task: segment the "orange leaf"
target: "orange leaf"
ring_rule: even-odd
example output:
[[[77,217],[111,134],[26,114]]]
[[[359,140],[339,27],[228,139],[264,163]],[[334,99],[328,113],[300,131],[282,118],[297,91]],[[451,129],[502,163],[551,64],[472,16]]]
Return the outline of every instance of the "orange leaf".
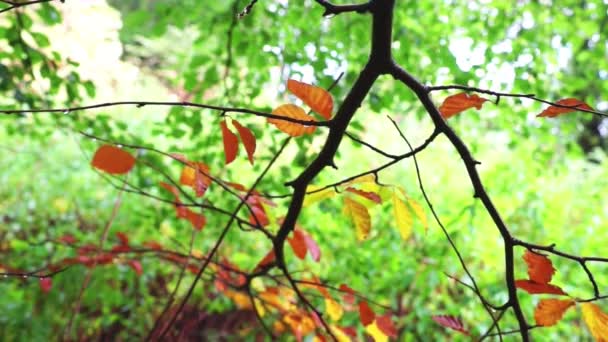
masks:
[[[608,315],[601,311],[600,307],[595,304],[591,303],[584,303],[580,306],[582,306],[583,317],[592,335],[596,341],[601,342],[608,342]]]
[[[375,314],[373,310],[371,309],[366,301],[359,301],[358,305],[359,309],[359,315],[361,322],[364,326],[366,326],[372,323],[375,319]]]
[[[291,246],[293,250],[295,255],[300,259],[304,259],[306,255],[307,251],[307,249],[306,244],[304,236],[300,230],[294,228],[293,232],[293,236],[292,238],[288,238],[288,241]]]
[[[385,314],[385,315],[377,317],[376,319],[376,323],[380,331],[382,331],[385,335],[389,337],[396,338],[398,333],[396,328],[395,327],[390,314]]]
[[[212,182],[212,180],[209,176],[209,168],[206,164],[199,162],[187,162],[188,165],[183,168],[180,178],[180,184],[191,186],[195,191],[197,196],[199,197],[203,195]]]
[[[489,100],[482,98],[475,94],[469,95],[465,93],[460,93],[458,94],[452,95],[446,98],[442,104],[438,109],[444,119],[447,119],[467,109],[475,107],[477,110],[481,109],[483,103]]]
[[[569,300],[549,299],[543,299],[539,301],[534,312],[534,316],[536,323],[541,326],[553,326],[561,319],[563,315],[571,306],[575,305],[575,301],[568,299]]]
[[[225,164],[227,165],[231,163],[236,157],[238,150],[238,140],[237,136],[228,129],[227,125],[225,120],[220,122],[225,155]]]
[[[192,224],[195,229],[200,231],[205,226],[206,222],[206,218],[203,214],[198,214],[187,208],[185,208],[185,218]]]
[[[516,287],[520,288],[531,294],[549,294],[564,295],[568,295],[559,287],[551,284],[545,283],[538,283],[531,280],[516,280],[515,283]]]
[[[280,130],[291,136],[299,136],[305,134],[312,134],[315,130],[317,126],[308,126],[298,123],[283,120],[276,118],[268,118],[268,122],[276,126]],[[305,113],[304,109],[292,104],[285,104],[275,108],[272,112],[272,114],[276,115],[304,121],[316,121],[314,118]]]
[[[186,207],[182,206],[182,203],[179,198],[179,190],[175,187],[169,184],[164,182],[159,182],[160,186],[169,191],[174,195],[174,200],[175,204],[174,204],[178,218],[186,218],[187,216]]]
[[[544,255],[532,252],[530,250],[526,250],[525,255],[524,253],[523,258],[526,263],[528,267],[528,271],[529,279],[537,283],[550,283],[552,276],[555,272],[555,268],[553,266],[551,261]]]
[[[255,152],[256,148],[256,139],[251,130],[243,126],[235,120],[232,120],[232,124],[237,130],[239,134],[241,141],[245,147],[250,163],[253,165],[253,156]]]
[[[95,167],[110,174],[124,174],[129,172],[133,167],[135,163],[135,158],[129,153],[117,147],[110,145],[103,145],[97,149],[93,157],[91,164]]]
[[[556,104],[564,106],[573,107],[569,108],[554,106],[553,105],[547,108],[537,115],[537,117],[555,117],[561,114],[577,111],[577,109],[594,110],[590,106],[583,102],[574,98],[568,98],[557,101]]]
[[[333,99],[330,93],[319,87],[311,85],[291,79],[288,79],[287,86],[288,90],[298,97],[300,99],[314,111],[318,113],[326,119],[330,120],[332,115],[333,107]]]

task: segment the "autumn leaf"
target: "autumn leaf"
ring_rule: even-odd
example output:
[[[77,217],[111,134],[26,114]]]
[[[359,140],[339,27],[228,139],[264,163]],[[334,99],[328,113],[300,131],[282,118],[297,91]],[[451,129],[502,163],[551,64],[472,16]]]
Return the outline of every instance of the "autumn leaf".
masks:
[[[545,256],[541,254],[535,253],[529,250],[526,250],[523,256],[523,258],[526,263],[528,267],[528,271],[529,279],[535,282],[540,283],[549,283],[555,271],[551,261]]]
[[[468,330],[464,328],[462,321],[458,318],[454,316],[448,315],[434,315],[436,316],[432,316],[432,319],[439,324],[447,328],[449,328],[459,332],[466,335],[470,335]]]
[[[310,235],[303,231],[301,231],[304,236],[304,240],[307,248],[312,258],[315,262],[319,261],[321,256],[321,252],[319,247],[316,242]]]
[[[442,104],[438,109],[444,119],[448,119],[453,116],[467,109],[472,108],[481,109],[483,103],[489,100],[482,98],[475,94],[469,95],[465,93],[460,93],[458,94],[452,95],[446,98]]]
[[[304,134],[312,134],[315,130],[317,126],[309,126],[276,118],[268,118],[268,122],[276,126],[280,130],[293,137],[300,136]],[[272,114],[276,115],[304,121],[316,121],[313,117],[309,116],[302,108],[292,104],[285,104],[275,108],[272,112]]]
[[[602,311],[598,305],[591,303],[583,303],[581,306],[584,320],[592,335],[597,342],[608,342],[608,315]]]
[[[130,153],[111,145],[103,145],[97,149],[93,157],[91,164],[94,167],[110,174],[124,174],[129,172],[135,164],[135,158]]]
[[[573,108],[568,108],[556,106],[552,105],[547,108],[537,115],[537,117],[548,117],[552,118],[562,114],[577,111],[577,109],[594,110],[590,106],[583,102],[574,98],[565,98],[567,99],[562,99],[556,102],[556,104]]]
[[[209,168],[206,164],[199,162],[187,162],[186,160],[187,165],[183,168],[180,177],[180,184],[191,186],[195,191],[197,197],[201,197],[206,191],[211,184],[212,180],[209,176]]]
[[[254,161],[253,160],[253,156],[255,152],[256,148],[256,139],[251,130],[243,126],[237,121],[233,119],[232,122],[233,125],[237,130],[239,134],[241,141],[244,146],[248,156],[249,161],[253,165]]]
[[[304,259],[306,255],[307,251],[306,241],[305,240],[304,236],[300,230],[294,228],[293,233],[293,237],[289,238],[288,237],[288,241],[293,250],[295,255],[300,259]]]
[[[375,314],[373,310],[371,309],[366,301],[359,301],[358,305],[359,313],[360,320],[363,325],[366,326],[372,323],[375,319]]]
[[[382,200],[379,195],[373,192],[366,191],[358,189],[351,187],[349,187],[345,189],[345,191],[353,193],[373,202],[379,204],[383,201]]]
[[[225,119],[220,122],[221,128],[222,136],[225,155],[225,164],[227,165],[234,161],[238,152],[238,139],[236,135],[228,129]]]
[[[143,269],[141,264],[140,261],[136,260],[130,260],[129,259],[128,264],[135,272],[138,276],[141,276],[143,273]]]
[[[304,199],[303,206],[305,207],[317,202],[321,201],[321,200],[333,197],[337,192],[332,188],[322,189],[322,187],[317,186],[313,185],[309,185],[306,189],[306,195]]]
[[[337,321],[338,320],[342,317],[343,313],[343,309],[341,305],[337,302],[334,300],[330,298],[325,298],[325,310],[329,316],[333,321]]]
[[[366,207],[360,203],[349,198],[345,197],[344,199],[345,209],[352,218],[355,225],[356,235],[358,240],[361,241],[365,240],[369,235],[371,228],[371,218],[369,213]]]
[[[119,241],[121,245],[129,246],[129,239],[127,235],[123,232],[116,232],[115,234]]]
[[[383,332],[386,336],[394,338],[396,338],[398,332],[393,323],[390,313],[377,317],[376,318],[376,325],[378,326],[379,330]]]
[[[333,99],[330,93],[322,88],[291,79],[288,79],[287,86],[288,90],[300,99],[314,111],[318,113],[327,120],[331,119],[333,108]]]
[[[374,342],[387,342],[388,340],[388,336],[381,330],[379,328],[376,322],[375,321],[365,327],[365,329],[366,333],[370,335],[373,338]]]
[[[276,258],[275,254],[274,249],[271,249],[266,255],[258,264],[255,268],[256,272],[270,265],[275,262]]]
[[[534,317],[537,325],[544,326],[553,326],[561,319],[564,314],[571,306],[575,305],[574,300],[545,299],[541,299],[535,309],[534,313]]]
[[[559,287],[551,284],[543,283],[538,283],[531,280],[516,280],[515,283],[516,287],[522,289],[531,294],[549,294],[564,295],[568,295]]]
[[[185,219],[187,219],[192,225],[195,229],[199,231],[203,229],[206,223],[206,218],[203,214],[198,214],[194,212],[188,208],[185,208]]]
[[[393,196],[392,198],[394,215],[397,227],[400,234],[403,240],[407,240],[411,236],[412,230],[413,220],[409,209],[405,203],[400,199],[396,192],[393,192]]]
[[[52,279],[49,277],[42,277],[44,278],[39,278],[39,285],[42,292],[46,294],[47,293],[49,293],[52,287]]]
[[[426,214],[422,206],[416,201],[410,198],[409,197],[407,202],[415,215],[418,219],[425,230],[425,231],[428,230],[428,222]]]

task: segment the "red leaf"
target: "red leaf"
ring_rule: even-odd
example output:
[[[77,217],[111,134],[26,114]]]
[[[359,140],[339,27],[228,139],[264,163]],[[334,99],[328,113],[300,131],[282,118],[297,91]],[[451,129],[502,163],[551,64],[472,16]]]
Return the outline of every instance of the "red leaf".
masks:
[[[340,327],[341,330],[347,335],[353,338],[355,338],[357,337],[357,333],[355,328],[353,327]]]
[[[298,97],[300,99],[314,111],[318,113],[326,119],[330,120],[332,115],[333,107],[333,98],[327,91],[319,87],[311,85],[291,79],[288,79],[287,86],[288,90]]]
[[[523,256],[523,258],[526,263],[528,267],[528,271],[529,279],[534,282],[539,283],[550,283],[552,276],[555,272],[555,268],[553,267],[552,263],[546,256],[526,250]]]
[[[460,93],[458,94],[452,95],[446,98],[442,104],[438,109],[444,119],[447,119],[467,109],[475,107],[477,110],[481,109],[483,103],[489,100],[482,98],[475,94],[469,95],[465,93]]]
[[[520,288],[531,294],[549,294],[564,295],[568,295],[559,287],[551,284],[545,283],[538,283],[531,280],[516,280],[515,283],[516,287]]]
[[[91,164],[94,167],[111,174],[124,174],[129,172],[135,164],[135,158],[130,153],[111,145],[103,145],[97,149],[93,157]]]
[[[62,242],[68,244],[72,244],[76,243],[76,240],[74,236],[70,234],[65,234],[57,239],[59,240],[57,241]]]
[[[258,271],[271,264],[274,263],[275,259],[276,259],[274,249],[271,249],[271,251],[267,253],[267,254],[258,264],[255,269],[255,271]]]
[[[469,331],[464,328],[463,324],[459,318],[449,315],[434,315],[436,316],[432,316],[432,319],[439,324],[443,326],[457,331],[462,333],[466,335],[469,335]]]
[[[292,238],[288,238],[288,241],[291,246],[293,250],[295,255],[300,259],[304,259],[306,255],[307,251],[306,243],[305,238],[301,231],[297,229],[293,229],[293,236]]]
[[[375,319],[375,314],[373,310],[371,309],[366,301],[359,301],[358,305],[359,307],[359,315],[361,323],[365,326],[366,326],[372,323]]]
[[[353,304],[355,300],[355,291],[351,288],[344,284],[341,284],[339,288],[341,290],[339,291],[345,292],[344,296],[343,297],[345,303],[349,304]]]
[[[144,246],[154,250],[162,250],[162,245],[159,243],[155,241],[146,241],[148,242],[144,242],[143,245]]]
[[[203,214],[198,214],[187,208],[183,208],[185,209],[185,218],[192,224],[195,229],[199,231],[203,229],[206,223],[206,218]]]
[[[143,269],[141,263],[137,260],[130,260],[129,259],[128,264],[135,272],[138,276],[141,276],[143,272]]]
[[[396,328],[395,327],[390,314],[386,314],[376,318],[376,324],[380,330],[381,331],[388,337],[397,338],[397,334],[398,332]]]
[[[564,106],[573,107],[569,108],[554,106],[553,105],[547,108],[537,115],[537,117],[555,117],[561,114],[577,111],[577,109],[594,110],[590,106],[583,102],[574,98],[565,98],[567,99],[562,99],[556,102],[556,104]]]
[[[225,155],[225,164],[227,165],[231,163],[235,159],[238,152],[238,140],[237,136],[228,129],[227,125],[225,120],[220,122]]]
[[[321,255],[320,249],[319,248],[316,242],[310,235],[303,231],[301,231],[304,236],[304,240],[307,248],[312,258],[315,262],[319,262]]]
[[[39,281],[39,286],[43,293],[49,293],[52,287],[52,279],[48,277],[44,277],[46,278],[40,278]]]
[[[373,192],[370,192],[357,189],[351,187],[347,187],[349,188],[346,188],[346,191],[356,194],[374,202],[378,204],[379,204],[383,201],[382,200],[379,195]]]
[[[127,235],[125,233],[121,232],[116,232],[116,235],[119,240],[121,245],[128,246],[129,244],[129,239]]]
[[[236,128],[241,140],[246,150],[250,162],[253,166],[253,156],[256,149],[256,139],[251,130],[243,126],[235,120],[232,120],[232,125]]]
[[[256,206],[252,206],[250,210],[254,213],[249,215],[249,222],[253,225],[257,225],[258,223],[263,227],[267,226],[270,222],[267,216],[263,207]]]

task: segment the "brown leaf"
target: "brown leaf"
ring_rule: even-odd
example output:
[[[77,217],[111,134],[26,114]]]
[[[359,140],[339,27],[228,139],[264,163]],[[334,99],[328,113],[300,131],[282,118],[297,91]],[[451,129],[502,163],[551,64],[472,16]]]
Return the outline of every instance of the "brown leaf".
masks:
[[[551,284],[543,283],[538,283],[531,280],[516,280],[515,283],[516,287],[522,289],[531,294],[549,294],[564,295],[568,295],[559,287]]]
[[[91,164],[94,167],[110,174],[124,174],[129,172],[135,164],[135,158],[130,153],[111,145],[103,145],[97,149],[93,157]]]
[[[237,136],[228,129],[225,119],[220,122],[225,155],[225,164],[227,165],[231,163],[235,159],[238,152],[238,140]]]
[[[251,130],[243,126],[237,121],[233,119],[232,122],[233,126],[236,128],[242,142],[246,150],[250,162],[253,166],[254,161],[253,160],[253,156],[255,152],[256,148],[256,139]]]
[[[565,99],[561,99],[555,103],[559,105],[571,107],[571,108],[562,107],[554,106],[550,106],[537,115],[537,117],[555,117],[559,115],[571,112],[577,111],[577,109],[594,110],[590,106],[583,102],[577,99],[573,98],[567,98]]]
[[[541,299],[535,309],[534,313],[534,317],[537,325],[544,326],[553,326],[561,319],[564,314],[571,306],[575,305],[574,300],[568,299],[569,300],[549,299]]]
[[[549,283],[555,271],[551,261],[544,255],[532,252],[527,249],[523,256],[523,258],[526,263],[528,267],[528,271],[529,279],[537,283]]]
[[[330,93],[319,87],[311,85],[291,79],[288,79],[287,86],[288,90],[298,97],[300,99],[314,111],[318,113],[326,119],[330,120],[332,115],[333,107],[333,99]]]
[[[482,98],[475,94],[470,95],[465,93],[460,93],[458,94],[452,95],[446,98],[442,104],[438,109],[444,119],[448,119],[453,116],[467,109],[472,108],[481,109],[483,103],[489,100]]]
[[[315,130],[317,126],[308,126],[298,123],[283,120],[276,118],[268,118],[268,122],[276,126],[280,130],[293,137],[300,136],[304,134],[312,134]],[[313,117],[309,116],[302,108],[292,104],[285,104],[275,108],[272,112],[272,114],[279,116],[287,117],[304,121],[316,121]]]

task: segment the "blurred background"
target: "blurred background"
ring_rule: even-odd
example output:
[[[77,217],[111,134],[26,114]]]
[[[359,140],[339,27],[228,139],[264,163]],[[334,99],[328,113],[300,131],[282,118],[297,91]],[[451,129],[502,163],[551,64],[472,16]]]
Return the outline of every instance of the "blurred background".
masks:
[[[247,1],[147,0],[86,0],[36,4],[0,13],[0,109],[59,108],[114,101],[188,101],[223,106],[244,107],[267,112],[295,98],[285,92],[286,79],[293,78],[327,88],[344,73],[331,92],[338,107],[364,64],[369,51],[370,15],[350,14],[324,19],[322,8],[313,1],[260,0],[249,15],[236,19]],[[136,144],[182,154],[209,165],[212,173],[228,181],[250,185],[276,152],[285,136],[262,118],[234,113],[229,115],[253,130],[258,140],[255,165],[251,167],[242,150],[235,162],[226,168],[217,112],[179,107],[121,106],[52,114],[0,115],[0,272],[30,272],[78,255],[75,245],[97,244],[120,191],[89,165],[98,142],[78,132],[128,144]],[[426,85],[460,84],[506,92],[533,94],[550,101],[574,97],[605,113],[608,109],[608,3],[604,0],[561,1],[396,1],[393,50],[395,60]],[[607,148],[608,120],[586,113],[570,113],[551,120],[535,117],[545,107],[528,100],[501,98],[498,105],[487,101],[481,110],[463,112],[449,121],[482,164],[478,168],[489,193],[514,236],[536,244],[553,244],[570,254],[605,257],[608,241]],[[469,281],[426,205],[428,230],[416,219],[411,237],[401,239],[389,200],[369,206],[373,227],[369,240],[359,242],[339,196],[306,206],[298,223],[318,241],[322,254],[320,263],[288,256],[290,270],[312,271],[329,284],[345,284],[393,310],[400,341],[467,339],[436,324],[430,316],[440,314],[456,315],[477,335],[484,333],[492,323],[474,293],[446,275]],[[125,259],[94,268],[73,325],[75,339],[141,340],[146,336],[179,278],[180,267],[149,254],[136,255],[142,274]],[[476,201],[461,159],[448,141],[441,136],[418,157],[425,189],[485,295],[497,305],[506,301],[502,239],[480,202]],[[50,290],[35,277],[0,277],[0,337],[4,340],[41,340],[62,335],[89,269],[79,264],[53,276]],[[379,80],[352,122],[351,133],[386,152],[398,154],[410,151],[386,117],[393,117],[415,147],[433,132],[433,125],[411,92],[388,77]],[[134,247],[153,240],[170,249],[187,254],[193,227],[175,217],[173,206],[137,194],[125,193],[105,244],[111,247],[119,241],[117,232],[125,233]],[[218,322],[241,309],[208,284],[198,286],[189,309],[200,335],[210,339],[243,340],[243,328]],[[258,189],[267,194],[284,194],[290,190],[282,184],[294,178],[320,150],[326,134],[321,128],[315,135],[293,140]],[[338,170],[326,169],[313,184],[325,185],[382,165],[389,160],[346,138],[336,160]],[[252,269],[271,247],[263,235],[232,229],[219,253],[241,269]],[[557,272],[552,281],[574,297],[592,297],[592,286],[577,263],[551,257]],[[554,327],[530,331],[534,340],[590,340],[578,307]],[[381,183],[402,187],[410,198],[424,205],[411,158],[379,173]],[[193,253],[208,253],[227,218],[209,213],[207,227],[194,238]],[[130,183],[158,195],[159,172],[142,167],[129,174]],[[180,165],[140,151],[140,157],[178,178]],[[530,323],[539,297],[520,291],[519,297]],[[208,196],[218,207],[233,208],[237,201],[211,188]],[[607,265],[589,264],[602,291],[608,287]],[[348,312],[339,325],[358,327],[359,339],[365,338],[356,312]],[[527,278],[522,249],[516,249],[516,278]],[[272,216],[283,217],[288,201],[278,199]],[[504,331],[518,327],[510,312],[500,324]],[[437,92],[432,94],[438,105],[452,92]],[[194,276],[187,274],[183,284],[190,284]],[[178,296],[188,288],[182,284]]]

